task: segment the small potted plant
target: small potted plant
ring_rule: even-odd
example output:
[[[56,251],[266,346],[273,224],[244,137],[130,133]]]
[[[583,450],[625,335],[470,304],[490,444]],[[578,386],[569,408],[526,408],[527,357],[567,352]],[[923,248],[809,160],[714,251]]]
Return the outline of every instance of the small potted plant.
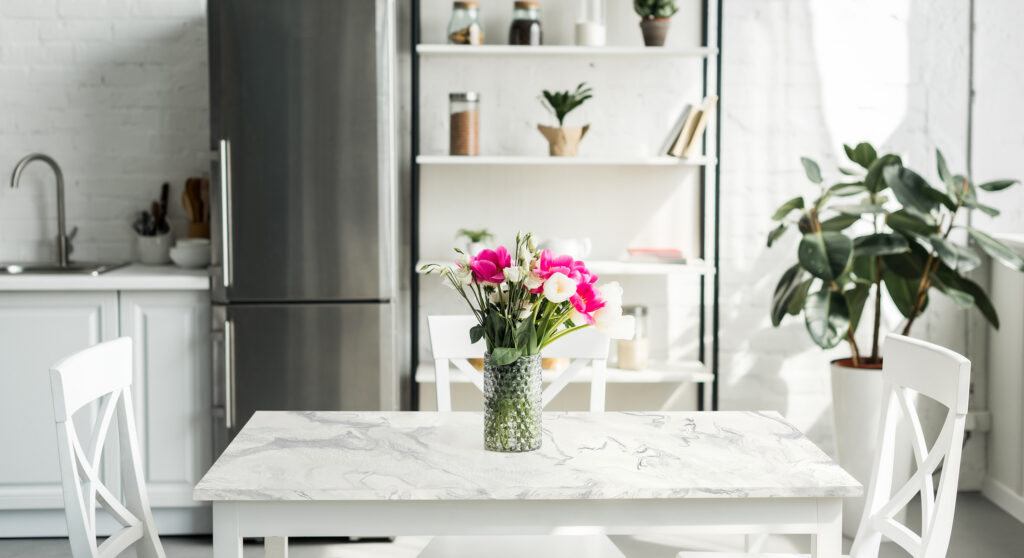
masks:
[[[797,251],[797,262],[782,275],[771,302],[771,323],[777,327],[786,315],[802,315],[810,338],[824,350],[847,342],[851,357],[832,362],[832,387],[837,456],[839,463],[864,484],[869,480],[882,412],[882,385],[880,348],[882,299],[888,297],[905,319],[899,333],[908,335],[917,318],[928,308],[932,292],[939,291],[960,308],[976,308],[993,327],[999,328],[997,311],[984,289],[965,274],[983,263],[976,248],[1009,267],[1024,271],[1024,261],[1015,251],[973,226],[962,216],[976,211],[997,216],[998,210],[979,202],[978,191],[995,192],[1016,184],[1016,180],[998,180],[975,185],[967,176],[951,174],[941,153],[936,151],[938,176],[944,188],[934,189],[921,175],[906,167],[896,154],[878,155],[871,145],[863,142],[855,147],[843,146],[855,169],[839,169],[847,178],[828,186],[817,163],[806,158],[801,159],[808,179],[818,187],[813,196],[791,198],[778,209],[772,219],[780,223],[767,235],[769,248],[790,228],[796,228],[802,236]],[[847,499],[844,503],[844,533],[853,534],[863,500]],[[854,335],[864,316],[871,317],[871,346],[862,348]]]
[[[493,240],[494,236],[485,228],[477,230],[462,228],[457,231],[456,235],[456,239],[465,238],[465,252],[471,256],[475,256],[480,252],[488,247],[487,242]]]
[[[556,255],[547,250],[537,251],[531,234],[518,235],[512,251],[503,246],[484,250],[472,257],[457,249],[454,265],[430,264],[421,269],[428,273],[438,273],[446,284],[455,290],[468,305],[478,323],[465,333],[473,344],[483,339],[486,347],[484,374],[484,448],[491,451],[510,452],[534,451],[541,446],[541,354],[546,346],[562,337],[591,326],[616,339],[633,338],[635,324],[633,316],[623,316],[621,287],[615,282],[597,285],[597,276],[590,272],[584,262],[567,255]]]
[[[150,211],[140,211],[132,226],[137,234],[137,249],[140,263],[150,265],[161,265],[170,263],[170,250],[172,241],[171,228],[167,218],[169,183],[162,185],[160,201],[152,201]]]
[[[567,115],[592,97],[592,91],[585,82],[579,84],[575,91],[552,92],[544,89],[542,104],[557,118],[559,126],[557,128],[538,124],[538,129],[549,142],[549,154],[553,156],[576,156],[579,143],[589,129],[589,124],[581,127],[564,127],[564,120]]]
[[[670,24],[670,19],[678,10],[674,0],[634,0],[634,9],[641,18],[640,26],[646,46],[664,46],[666,37]]]

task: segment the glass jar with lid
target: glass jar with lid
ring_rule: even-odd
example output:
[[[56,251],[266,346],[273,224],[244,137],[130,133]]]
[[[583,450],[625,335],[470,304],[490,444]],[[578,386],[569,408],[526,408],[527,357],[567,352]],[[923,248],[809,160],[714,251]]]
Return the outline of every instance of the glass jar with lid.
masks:
[[[538,46],[542,44],[542,33],[540,19],[540,3],[536,1],[514,1],[513,19],[509,34],[509,45],[525,45]]]
[[[479,45],[483,44],[483,34],[479,16],[479,4],[475,1],[454,1],[452,13],[448,28],[448,44]]]
[[[633,316],[635,320],[635,333],[632,339],[617,341],[618,367],[622,369],[635,370],[643,370],[647,368],[649,357],[649,348],[647,326],[647,320],[648,310],[646,306],[635,305],[637,306],[623,306],[623,316]]]
[[[450,108],[450,155],[479,155],[479,94],[475,92],[456,92],[449,94]]]

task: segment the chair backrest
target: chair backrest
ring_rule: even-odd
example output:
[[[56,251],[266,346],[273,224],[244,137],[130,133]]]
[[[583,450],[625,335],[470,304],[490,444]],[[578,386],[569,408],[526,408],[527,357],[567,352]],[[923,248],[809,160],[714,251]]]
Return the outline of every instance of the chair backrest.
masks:
[[[470,343],[469,329],[477,324],[476,317],[469,315],[451,316],[428,316],[428,326],[435,365],[435,385],[438,411],[451,411],[451,387],[450,364],[454,364],[456,370],[464,375],[479,389],[483,391],[483,375],[469,362],[470,358],[484,358],[485,342]],[[569,358],[571,363],[543,390],[542,403],[545,407],[558,395],[567,384],[590,365],[590,411],[604,411],[605,404],[607,359],[610,342],[608,337],[593,328],[585,328],[556,340],[543,350],[544,358]]]
[[[936,345],[898,335],[889,335],[886,340],[883,369],[885,403],[878,451],[861,522],[850,554],[852,558],[877,558],[882,535],[889,538],[915,558],[940,558],[946,555],[950,537],[956,497],[970,385],[970,361],[957,353]],[[892,488],[898,425],[902,419],[909,423],[917,470],[904,485],[894,492]],[[917,394],[926,396],[948,408],[942,429],[930,450],[927,446],[915,403]],[[917,495],[921,495],[921,531],[919,535],[893,518]],[[941,464],[937,489],[933,477]]]
[[[102,343],[70,356],[53,365],[50,371],[53,404],[58,440],[64,502],[70,542],[74,558],[116,556],[129,546],[137,542],[136,551],[139,558],[164,558],[165,554],[156,532],[144,484],[131,398],[132,362],[132,346],[130,338],[120,338],[109,342]],[[112,421],[116,415],[123,503],[104,482],[100,474],[100,462]],[[96,508],[98,502],[123,527],[99,545],[96,541]],[[84,438],[77,432],[74,418],[75,412],[94,402],[98,402],[97,418]]]

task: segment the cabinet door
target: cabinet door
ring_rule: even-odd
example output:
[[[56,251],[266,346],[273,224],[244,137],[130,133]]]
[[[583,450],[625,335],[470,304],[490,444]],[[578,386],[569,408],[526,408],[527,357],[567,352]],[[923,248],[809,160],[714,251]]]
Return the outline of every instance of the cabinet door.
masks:
[[[211,421],[209,322],[209,295],[205,292],[121,292],[121,334],[133,338],[134,362],[133,397],[145,477],[151,504],[154,508],[189,507],[200,505],[192,500],[191,490],[211,464]]]
[[[115,338],[118,330],[117,295],[113,292],[56,293],[52,292],[0,292],[0,449],[0,510],[18,510],[63,508],[60,474],[49,373],[50,366],[66,356],[100,342]],[[106,477],[112,478],[108,465],[116,467],[116,460],[105,460]],[[94,413],[95,409],[85,408],[80,413]]]

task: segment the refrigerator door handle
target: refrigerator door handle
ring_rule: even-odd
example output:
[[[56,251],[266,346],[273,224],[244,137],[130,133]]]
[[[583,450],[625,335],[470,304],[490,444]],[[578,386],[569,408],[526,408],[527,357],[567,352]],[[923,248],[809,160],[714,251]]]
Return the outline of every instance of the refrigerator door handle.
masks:
[[[222,138],[219,142],[219,155],[221,211],[221,226],[223,287],[228,288],[232,280],[232,249],[231,232],[232,228],[231,171],[231,158],[230,141]]]
[[[234,340],[232,323],[227,319],[224,323],[224,407],[225,426],[230,431],[234,426],[236,415],[235,394]]]

